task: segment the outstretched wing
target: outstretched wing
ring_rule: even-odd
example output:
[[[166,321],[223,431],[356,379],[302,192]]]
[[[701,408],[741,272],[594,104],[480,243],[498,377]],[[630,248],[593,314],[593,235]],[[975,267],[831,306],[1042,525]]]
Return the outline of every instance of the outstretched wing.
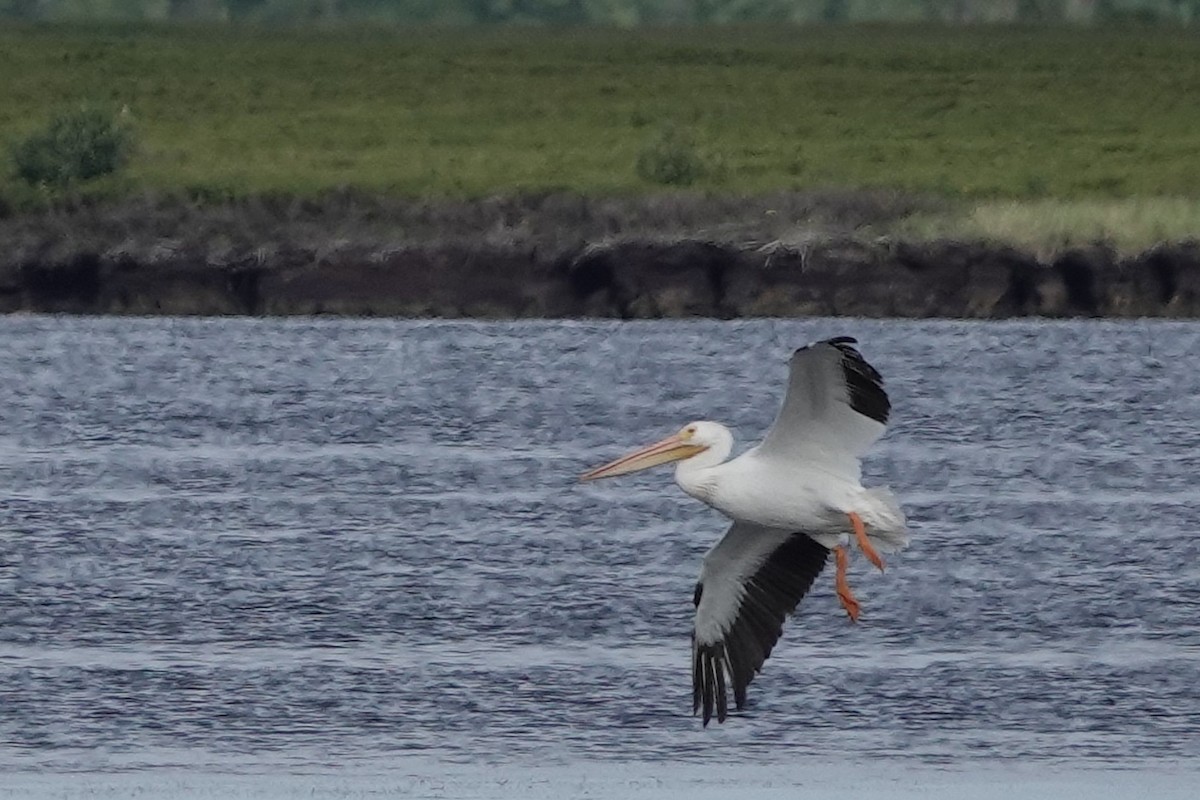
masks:
[[[788,388],[779,414],[757,450],[762,456],[803,460],[824,465],[828,469],[858,479],[860,472],[859,459],[884,432],[891,406],[880,373],[866,361],[856,347],[857,341],[850,337],[837,337],[799,348],[791,358]]]
[[[727,686],[731,684],[737,709],[745,707],[746,690],[779,639],[785,618],[795,609],[825,565],[829,550],[806,535],[736,521],[721,541],[706,555],[694,596],[696,610],[693,637],[693,691],[694,713],[702,709],[705,726],[715,714],[719,722],[725,721],[728,709]]]

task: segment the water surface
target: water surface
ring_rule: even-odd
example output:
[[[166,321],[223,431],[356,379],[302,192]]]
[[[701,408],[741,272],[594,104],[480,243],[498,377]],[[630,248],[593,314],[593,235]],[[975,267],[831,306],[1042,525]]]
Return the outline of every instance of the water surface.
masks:
[[[669,765],[710,762],[715,749],[737,764],[1010,764],[1163,770],[1200,765],[1200,324],[1169,322],[1010,322],[792,321],[439,323],[396,321],[0,317],[0,761],[0,774],[227,768],[262,775],[334,766],[456,762],[511,769],[619,761]],[[854,627],[837,606],[831,573],[821,578],[750,691],[750,709],[706,730],[690,714],[689,635],[692,589],[703,552],[724,532],[723,518],[681,494],[666,469],[580,486],[579,472],[700,417],[729,423],[744,444],[757,440],[775,415],[791,349],[814,338],[853,334],[888,381],[895,421],[865,463],[865,481],[894,488],[912,519],[913,546],[879,575],[860,557],[851,572],[865,615]]]

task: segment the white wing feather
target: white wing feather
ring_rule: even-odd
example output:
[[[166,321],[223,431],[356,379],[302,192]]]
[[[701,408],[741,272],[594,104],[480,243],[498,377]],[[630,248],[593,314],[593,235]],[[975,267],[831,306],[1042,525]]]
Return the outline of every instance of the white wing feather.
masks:
[[[847,336],[810,344],[797,350],[791,358],[788,388],[780,411],[763,441],[755,450],[762,457],[802,461],[851,478],[856,481],[860,478],[859,459],[885,431],[890,404],[878,372],[865,361],[854,347],[855,340]]]
[[[702,643],[718,642],[732,625],[744,596],[746,582],[762,565],[774,550],[793,535],[785,530],[767,528],[749,523],[735,522],[726,534],[705,556],[699,580],[703,592],[696,607],[695,632],[697,640]]]

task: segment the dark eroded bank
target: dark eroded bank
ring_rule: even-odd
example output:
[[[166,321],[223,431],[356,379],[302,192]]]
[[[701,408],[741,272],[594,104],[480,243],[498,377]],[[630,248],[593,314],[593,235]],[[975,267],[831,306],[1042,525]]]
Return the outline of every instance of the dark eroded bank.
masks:
[[[1070,250],[1046,258],[1001,245],[954,241],[908,242],[863,236],[862,228],[912,213],[924,200],[858,193],[780,196],[752,199],[688,198],[611,201],[561,196],[500,199],[434,206],[342,196],[321,204],[282,200],[199,209],[164,201],[114,209],[86,209],[3,221],[0,237],[10,244],[0,262],[0,311],[108,314],[323,314],[461,317],[614,317],[618,318],[849,315],[873,317],[1148,316],[1200,317],[1200,242],[1164,244],[1130,257],[1101,245]]]

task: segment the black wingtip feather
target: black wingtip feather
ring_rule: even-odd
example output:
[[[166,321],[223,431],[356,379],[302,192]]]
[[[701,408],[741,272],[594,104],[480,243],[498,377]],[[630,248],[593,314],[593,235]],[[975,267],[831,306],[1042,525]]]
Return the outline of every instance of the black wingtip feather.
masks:
[[[882,424],[886,424],[890,414],[891,403],[883,386],[882,376],[872,365],[868,363],[857,348],[857,340],[852,337],[842,336],[825,340],[823,343],[833,345],[841,354],[841,365],[849,396],[849,401],[853,410]]]
[[[715,697],[716,689],[715,661],[710,651],[704,659],[704,681],[706,687],[703,700],[703,722],[706,727],[712,717],[717,698]]]
[[[716,710],[718,722],[722,723],[726,720],[728,712],[727,692],[725,678],[725,668],[724,659],[718,660],[714,659],[713,667],[717,685],[716,698]]]
[[[858,341],[855,337],[847,336],[838,336],[820,340],[798,347],[793,353],[793,355],[811,348],[826,344],[841,348],[847,346],[853,349],[858,345]]]

